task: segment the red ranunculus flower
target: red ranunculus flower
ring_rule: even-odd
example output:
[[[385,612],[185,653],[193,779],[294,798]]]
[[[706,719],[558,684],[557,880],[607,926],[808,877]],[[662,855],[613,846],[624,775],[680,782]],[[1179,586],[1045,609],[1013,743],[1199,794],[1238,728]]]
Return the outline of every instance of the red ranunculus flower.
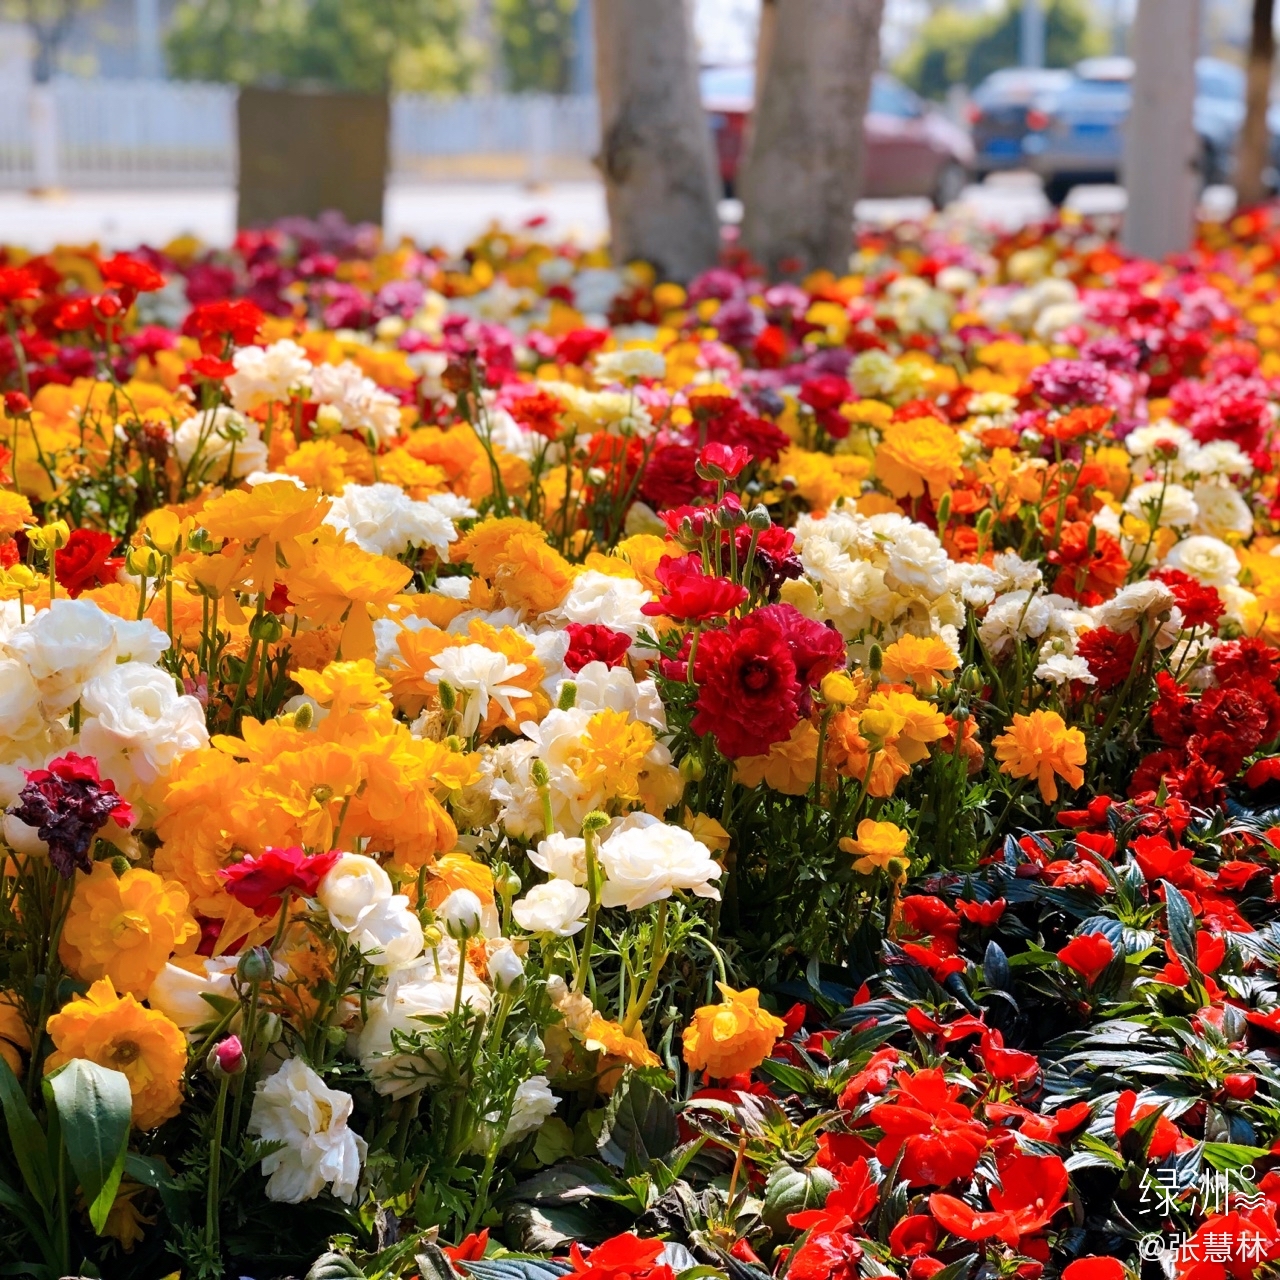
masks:
[[[797,679],[803,688],[816,688],[824,676],[844,666],[847,656],[843,639],[834,628],[807,618],[790,604],[774,604],[761,609],[756,616],[776,622],[782,631],[791,650],[796,669]]]
[[[736,478],[752,459],[752,453],[744,446],[731,446],[716,442],[710,442],[703,447],[698,455],[697,466],[700,473],[715,479],[722,477],[729,479]]]
[[[337,850],[310,856],[298,845],[286,848],[269,847],[260,855],[250,855],[220,872],[232,897],[262,918],[269,918],[277,912],[284,897],[291,892],[313,897],[320,881],[342,855]]]
[[[115,546],[115,539],[108,533],[80,528],[71,531],[67,545],[55,551],[55,575],[57,583],[73,598],[88,589],[116,582],[124,557],[113,557],[111,553]]]
[[[1134,637],[1128,634],[1120,634],[1106,627],[1099,627],[1081,635],[1077,641],[1076,654],[1085,659],[1091,673],[1095,676],[1100,690],[1108,691],[1119,686],[1130,675],[1137,652],[1137,643]]]
[[[1114,948],[1105,935],[1098,933],[1089,933],[1076,936],[1056,953],[1059,961],[1082,977],[1086,985],[1091,987],[1116,954]]]
[[[716,490],[714,482],[699,477],[696,472],[698,449],[693,445],[678,443],[662,444],[654,450],[643,472],[638,491],[639,497],[659,511],[691,504],[697,499],[714,497]]]
[[[25,771],[26,782],[20,793],[18,803],[8,811],[20,821],[37,829],[38,836],[48,844],[50,861],[63,879],[70,879],[77,867],[87,873],[91,868],[90,850],[99,830],[110,820],[124,828],[133,822],[133,811],[116,790],[112,781],[100,778],[97,759],[69,752],[49,762],[48,768]]]
[[[744,618],[732,620],[726,629],[702,633],[695,657],[695,679],[699,689],[691,728],[700,735],[714,735],[719,750],[729,759],[762,753],[772,744],[786,739],[799,718],[798,703],[801,690],[791,649],[778,622],[758,611]]]
[[[1183,614],[1185,625],[1189,627],[1215,627],[1224,611],[1224,606],[1216,588],[1204,585],[1182,571],[1165,567],[1150,576],[1170,587]]]
[[[570,638],[570,644],[562,663],[569,671],[576,673],[589,663],[599,661],[612,668],[624,663],[632,639],[625,633],[616,631],[602,624],[587,624],[569,623],[565,628]]]
[[[746,589],[726,578],[704,576],[700,558],[695,552],[679,558],[662,556],[655,574],[665,590],[659,599],[641,606],[645,616],[668,616],[684,622],[704,622],[722,616],[745,601],[749,594]]]

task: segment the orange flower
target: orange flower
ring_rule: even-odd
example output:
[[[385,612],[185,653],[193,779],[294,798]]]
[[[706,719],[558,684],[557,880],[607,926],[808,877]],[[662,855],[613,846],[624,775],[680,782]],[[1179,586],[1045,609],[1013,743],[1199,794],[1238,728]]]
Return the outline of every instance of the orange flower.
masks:
[[[255,546],[250,569],[256,591],[270,595],[276,583],[278,558],[300,538],[317,530],[332,504],[312,489],[299,489],[292,481],[280,480],[262,484],[249,491],[235,490],[213,500],[199,514],[198,520],[213,538],[237,540],[246,546]]]
[[[21,1077],[23,1070],[22,1054],[31,1050],[30,1037],[17,996],[11,992],[0,992],[0,1056],[15,1076]]]
[[[131,995],[118,996],[109,977],[94,982],[86,995],[72,1000],[48,1020],[47,1028],[56,1048],[45,1064],[46,1074],[78,1057],[121,1072],[128,1078],[133,1100],[133,1125],[140,1130],[150,1130],[180,1111],[183,1075],[187,1064],[187,1041],[181,1029],[162,1013],[144,1007]]]
[[[959,438],[955,430],[931,417],[889,423],[884,429],[881,443],[876,450],[876,475],[896,498],[917,498],[923,496],[927,487],[933,497],[938,498],[961,478],[961,450]]]
[[[738,992],[723,983],[718,983],[724,1003],[696,1009],[691,1023],[683,1032],[684,1061],[692,1070],[705,1070],[712,1078],[723,1079],[753,1070],[768,1056],[785,1029],[783,1020],[759,1007],[759,992],[755,988]]]
[[[1035,778],[1045,803],[1054,803],[1058,796],[1057,777],[1062,777],[1072,789],[1081,786],[1084,780],[1082,766],[1087,759],[1084,734],[1080,729],[1068,727],[1058,712],[1037,710],[1027,715],[1016,713],[1007,732],[993,740],[996,756],[1001,762],[1001,771],[1016,778]]]
[[[939,682],[946,684],[959,663],[959,659],[946,642],[937,637],[919,637],[909,634],[905,634],[884,650],[882,672],[887,679],[897,682],[911,681],[921,693],[932,693]]]
[[[143,998],[174,952],[195,944],[200,928],[188,913],[188,894],[181,885],[143,868],[131,867],[118,876],[110,862],[97,862],[88,876],[78,877],[62,937],[60,955],[73,974],[85,982],[109,977],[118,990]]]

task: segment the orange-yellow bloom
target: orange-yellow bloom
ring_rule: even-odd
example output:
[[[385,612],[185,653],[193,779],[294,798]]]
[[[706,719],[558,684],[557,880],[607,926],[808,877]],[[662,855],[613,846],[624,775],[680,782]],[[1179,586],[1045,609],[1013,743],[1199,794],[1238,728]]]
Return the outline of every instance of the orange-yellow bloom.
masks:
[[[199,933],[198,925],[188,912],[188,892],[179,884],[144,868],[130,867],[118,876],[110,862],[97,862],[89,875],[78,878],[63,933],[59,955],[73,974],[84,982],[109,977],[117,990],[143,998],[172,955],[195,943]]]
[[[888,424],[884,429],[881,443],[876,450],[876,474],[895,498],[922,497],[927,489],[935,499],[961,479],[961,449],[959,437],[953,428],[930,417]]]
[[[1015,714],[1008,731],[992,740],[996,755],[1001,762],[1001,771],[1016,778],[1035,778],[1045,803],[1054,803],[1058,796],[1057,777],[1061,777],[1072,789],[1081,786],[1084,780],[1082,767],[1087,757],[1084,733],[1080,729],[1067,726],[1060,714],[1054,711],[1036,710],[1028,715]]]
[[[959,659],[946,642],[937,637],[919,637],[909,634],[905,634],[884,650],[882,672],[887,679],[896,682],[912,682],[921,693],[933,693],[939,682],[948,684],[951,674],[959,664]]]
[[[759,1007],[759,993],[756,988],[738,992],[723,983],[718,983],[724,1003],[698,1008],[682,1037],[685,1063],[693,1070],[705,1070],[713,1079],[723,1079],[755,1069],[771,1052],[786,1028],[783,1020]]]
[[[47,1028],[56,1048],[45,1063],[47,1073],[79,1057],[122,1072],[129,1081],[133,1102],[133,1125],[140,1130],[150,1130],[180,1111],[183,1076],[187,1061],[187,1041],[182,1031],[164,1014],[144,1007],[131,995],[117,996],[109,977],[95,981],[86,994],[71,1001],[48,1020]]]
[[[852,868],[860,874],[867,874],[886,869],[892,860],[901,859],[909,839],[910,834],[893,823],[864,819],[859,822],[856,838],[846,837],[839,840],[840,848],[844,851],[856,855]]]

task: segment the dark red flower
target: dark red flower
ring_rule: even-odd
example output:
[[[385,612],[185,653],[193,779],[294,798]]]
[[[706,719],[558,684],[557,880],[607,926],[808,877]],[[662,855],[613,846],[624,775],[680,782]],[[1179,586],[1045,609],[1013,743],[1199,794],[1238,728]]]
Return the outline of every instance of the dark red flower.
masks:
[[[124,828],[133,822],[132,809],[116,790],[111,780],[101,780],[96,759],[69,752],[50,762],[47,768],[25,771],[26,780],[17,804],[7,811],[26,825],[37,828],[38,836],[48,844],[50,860],[63,879],[70,879],[77,867],[87,873],[91,868],[90,851],[98,831],[110,820]]]
[[[1076,936],[1056,953],[1058,960],[1083,978],[1085,985],[1091,987],[1113,959],[1115,952],[1111,942],[1101,933],[1089,933]]]
[[[1170,587],[1183,614],[1185,625],[1189,627],[1216,627],[1225,609],[1217,589],[1202,584],[1182,571],[1165,567],[1151,575],[1153,579],[1163,582]]]
[[[1084,658],[1097,682],[1097,687],[1104,692],[1117,687],[1125,681],[1132,671],[1137,652],[1137,643],[1133,635],[1117,633],[1106,627],[1099,627],[1081,635],[1077,641],[1076,650],[1077,656]]]
[[[124,563],[123,557],[113,557],[111,553],[117,543],[109,533],[80,528],[71,531],[67,545],[55,551],[55,580],[74,598],[85,590],[115,582]]]
[[[1241,759],[1264,741],[1270,718],[1266,708],[1246,689],[1236,685],[1209,689],[1203,694],[1195,710],[1193,723],[1197,732],[1206,735],[1221,733],[1228,735]]]
[[[1224,642],[1215,648],[1212,655],[1215,676],[1220,686],[1260,684],[1273,686],[1280,675],[1280,653],[1265,642],[1254,636]]]
[[[253,303],[243,299],[207,302],[194,307],[183,322],[182,333],[186,336],[196,338],[205,354],[220,355],[228,342],[240,346],[253,344],[265,319],[263,312]]]
[[[658,599],[641,606],[645,616],[666,616],[685,622],[703,622],[722,616],[748,599],[748,590],[726,578],[704,576],[699,554],[693,553],[682,557],[662,556],[655,574],[665,591]]]
[[[696,474],[698,451],[694,445],[674,443],[659,446],[654,451],[645,467],[638,491],[640,497],[651,506],[660,511],[693,503],[698,498],[714,497],[716,489],[714,482],[703,479]]]
[[[730,759],[764,753],[771,744],[787,739],[799,718],[798,701],[803,687],[798,682],[795,659],[781,626],[762,611],[731,621],[726,629],[703,632],[696,651],[694,675],[699,689],[691,728],[700,735],[714,735],[720,752]]]
[[[1152,727],[1161,740],[1170,746],[1181,747],[1194,730],[1196,706],[1187,696],[1186,692],[1169,673],[1160,670],[1155,677],[1158,695],[1151,713]]]
[[[790,604],[774,604],[758,610],[756,617],[769,619],[779,626],[791,650],[799,683],[807,689],[816,688],[824,676],[844,666],[847,657],[843,639],[835,629],[806,617]]]
[[[631,644],[631,638],[625,633],[619,632],[601,624],[586,624],[570,623],[565,627],[570,639],[570,644],[562,663],[569,671],[576,673],[589,663],[599,661],[611,669],[623,663]]]
[[[1109,376],[1106,366],[1090,360],[1052,359],[1034,368],[1030,378],[1031,388],[1048,404],[1056,406],[1095,404],[1106,400],[1109,387]]]
[[[321,880],[342,855],[338,850],[309,856],[300,846],[286,847],[269,847],[260,855],[250,855],[220,872],[229,893],[238,903],[251,909],[261,918],[269,918],[278,912],[282,900],[291,892],[313,897]]]

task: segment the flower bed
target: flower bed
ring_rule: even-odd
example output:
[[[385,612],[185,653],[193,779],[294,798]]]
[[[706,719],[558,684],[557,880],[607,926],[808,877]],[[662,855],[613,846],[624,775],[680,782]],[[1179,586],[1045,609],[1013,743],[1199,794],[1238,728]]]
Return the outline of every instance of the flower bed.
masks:
[[[862,238],[850,276],[768,286],[736,260],[683,288],[525,232],[488,234],[460,261],[333,224],[289,223],[216,254],[187,243],[106,258],[71,249],[1,265],[0,715],[3,848],[0,909],[0,1242],[7,1274],[137,1277],[676,1277],[1122,1280],[1124,1274],[1242,1280],[1280,1259],[1280,865],[1280,436],[1280,220],[1266,212],[1206,230],[1194,254],[1167,267],[1125,258],[1093,227],[1065,222],[1004,237],[910,226]]]

